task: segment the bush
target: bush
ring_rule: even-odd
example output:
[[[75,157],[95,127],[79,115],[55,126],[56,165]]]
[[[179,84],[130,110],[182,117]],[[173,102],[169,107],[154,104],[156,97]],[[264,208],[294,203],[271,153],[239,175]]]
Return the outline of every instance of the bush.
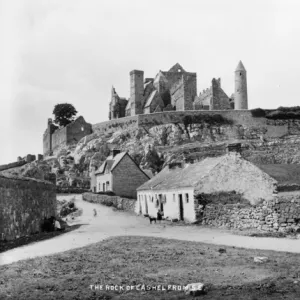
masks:
[[[192,124],[206,123],[212,125],[232,125],[233,123],[233,121],[222,116],[223,115],[217,114],[212,114],[214,115],[206,114],[203,114],[199,115],[192,115],[184,116],[183,118],[183,122],[185,126]]]
[[[252,117],[265,117],[266,115],[266,114],[265,110],[264,110],[260,108],[255,108],[257,109],[252,109],[251,111]]]
[[[116,194],[111,191],[107,191],[103,192],[97,192],[93,194],[105,195],[112,196],[116,196],[114,195]]]
[[[288,107],[283,107],[281,106],[277,108],[278,111],[287,112],[300,112],[300,106]]]
[[[281,111],[277,110],[272,112],[271,112],[265,116],[269,119],[277,120],[279,119],[283,120],[294,119],[300,119],[300,110],[299,112],[285,111]]]
[[[234,190],[230,192],[220,192],[211,194],[207,194],[203,193],[197,195],[194,197],[198,200],[198,204],[203,205],[204,207],[209,204],[220,204],[224,205],[229,204],[245,204],[250,205],[250,203],[247,199],[243,198],[241,194],[237,194]]]

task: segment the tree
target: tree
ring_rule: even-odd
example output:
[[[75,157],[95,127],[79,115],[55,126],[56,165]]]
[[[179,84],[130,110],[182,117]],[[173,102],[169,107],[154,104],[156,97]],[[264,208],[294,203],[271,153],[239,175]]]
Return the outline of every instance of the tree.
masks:
[[[60,126],[64,127],[73,121],[77,113],[77,111],[75,108],[72,104],[64,103],[63,104],[59,104],[55,105],[53,112],[53,113],[55,117],[54,122]]]

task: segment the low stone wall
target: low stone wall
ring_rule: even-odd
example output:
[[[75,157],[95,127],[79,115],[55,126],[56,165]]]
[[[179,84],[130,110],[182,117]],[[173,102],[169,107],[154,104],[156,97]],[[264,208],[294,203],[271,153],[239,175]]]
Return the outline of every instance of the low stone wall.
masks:
[[[203,215],[200,219],[203,225],[211,225],[217,227],[223,227],[237,229],[245,229],[256,228],[257,230],[268,231],[279,231],[284,232],[292,229],[296,230],[300,228],[300,195],[285,193],[282,195],[278,194],[273,200],[265,201],[259,205],[253,206],[246,204],[209,204],[204,209]]]
[[[56,198],[55,185],[48,182],[29,178],[25,178],[10,176],[5,176],[0,174],[0,240],[9,240],[13,239],[41,231],[41,225],[45,216],[46,217],[55,216],[56,212]]]
[[[123,198],[118,196],[112,196],[99,194],[89,193],[83,193],[82,196],[85,201],[93,203],[96,203],[108,206],[112,206],[116,208],[122,210],[135,212],[136,200],[134,199]]]
[[[15,162],[3,165],[0,165],[0,171],[2,171],[13,168],[22,166],[26,164],[28,162],[24,161],[18,161],[16,162]]]
[[[65,187],[56,186],[56,192],[59,194],[81,194],[86,192],[90,189],[79,188],[75,187],[67,187],[63,188]]]
[[[108,121],[103,122],[95,124],[92,126],[93,130],[93,132],[101,133],[105,133],[107,134],[112,133],[119,129],[125,129],[129,127],[137,128],[138,126],[138,122],[139,116],[137,115],[135,116],[125,117]]]

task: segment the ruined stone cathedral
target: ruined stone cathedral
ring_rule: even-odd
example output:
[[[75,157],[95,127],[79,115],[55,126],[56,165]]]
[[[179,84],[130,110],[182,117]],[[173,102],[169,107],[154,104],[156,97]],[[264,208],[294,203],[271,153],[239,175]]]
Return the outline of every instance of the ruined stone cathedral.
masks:
[[[168,71],[159,71],[155,78],[144,78],[144,72],[139,70],[134,70],[130,72],[130,99],[120,97],[112,86],[111,99],[109,106],[109,120],[114,119],[142,114],[147,114],[165,111],[210,110],[248,109],[247,88],[246,71],[241,61],[240,61],[235,71],[235,93],[229,98],[221,87],[221,80],[214,78],[210,87],[204,90],[197,96],[197,74],[193,72],[188,72],[183,69],[181,65],[177,63]]]

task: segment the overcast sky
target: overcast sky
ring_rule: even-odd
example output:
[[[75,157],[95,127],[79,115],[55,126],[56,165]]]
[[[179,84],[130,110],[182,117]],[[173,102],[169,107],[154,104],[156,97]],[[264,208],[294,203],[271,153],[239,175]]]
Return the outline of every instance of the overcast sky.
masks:
[[[154,77],[159,70],[167,70],[178,61],[188,71],[197,72],[198,84],[198,92],[208,87],[213,77],[221,77],[222,87],[229,96],[234,92],[234,70],[241,59],[247,71],[249,108],[275,108],[279,106],[291,106],[300,105],[299,89],[300,51],[300,1],[233,0],[52,0],[0,0],[0,144],[0,164],[16,161],[17,156],[42,153],[42,136],[55,104],[65,102],[72,103],[90,124],[108,120],[108,106],[112,84],[120,96],[129,98],[129,72],[134,69],[144,70],[146,77]]]

